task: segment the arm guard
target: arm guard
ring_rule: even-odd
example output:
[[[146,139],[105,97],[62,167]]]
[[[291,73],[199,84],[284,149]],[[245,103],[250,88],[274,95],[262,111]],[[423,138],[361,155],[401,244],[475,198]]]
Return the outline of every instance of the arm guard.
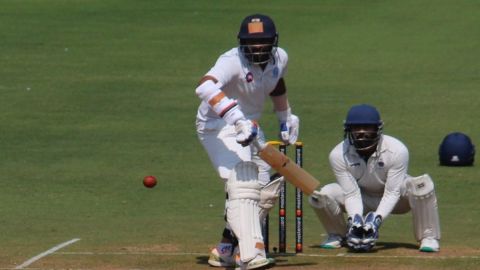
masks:
[[[196,88],[196,93],[198,97],[208,103],[210,107],[214,110],[216,114],[223,118],[228,124],[233,125],[237,120],[245,118],[243,114],[240,110],[235,100],[228,98],[220,88],[211,80],[207,80],[201,84]]]

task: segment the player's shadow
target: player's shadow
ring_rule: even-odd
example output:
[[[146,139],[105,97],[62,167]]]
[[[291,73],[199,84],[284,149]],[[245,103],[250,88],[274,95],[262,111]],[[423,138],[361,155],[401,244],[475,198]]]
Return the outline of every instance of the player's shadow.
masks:
[[[313,262],[309,262],[295,263],[289,262],[287,257],[291,257],[296,256],[296,253],[268,253],[267,257],[271,257],[275,259],[275,264],[270,266],[270,268],[275,267],[273,268],[290,267],[296,267],[309,266],[316,265],[318,264]]]
[[[419,248],[418,245],[410,243],[389,242],[388,242],[377,242],[374,249],[377,250],[386,250],[403,248],[404,249],[417,249]]]
[[[269,253],[267,257],[271,257],[275,258],[275,263],[274,265],[270,265],[264,268],[265,269],[271,268],[273,267],[275,268],[288,267],[297,266],[295,267],[307,266],[316,265],[316,263],[307,262],[303,263],[288,263],[288,259],[285,257],[295,256],[295,253]],[[196,258],[197,262],[196,263],[200,265],[209,265],[208,262],[209,256],[197,256]],[[229,268],[224,268],[227,269]]]
[[[377,242],[374,248],[371,250],[365,252],[359,251],[353,251],[348,249],[348,247],[344,246],[348,253],[375,253],[383,250],[404,249],[411,249],[415,250],[418,249],[418,245],[417,245],[410,243],[389,242]],[[310,248],[317,249],[323,249],[323,248],[319,245],[312,245],[314,246],[310,246]],[[329,249],[324,249],[325,250],[327,251]]]
[[[196,256],[197,264],[205,265],[208,265],[208,262],[209,256],[198,256],[197,258]]]

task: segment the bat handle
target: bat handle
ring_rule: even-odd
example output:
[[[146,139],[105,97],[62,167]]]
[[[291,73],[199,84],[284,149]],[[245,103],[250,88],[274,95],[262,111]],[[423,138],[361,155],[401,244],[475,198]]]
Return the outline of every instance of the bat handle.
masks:
[[[253,147],[254,147],[258,150],[256,151],[261,151],[266,147],[266,143],[264,142],[257,136],[252,142]]]

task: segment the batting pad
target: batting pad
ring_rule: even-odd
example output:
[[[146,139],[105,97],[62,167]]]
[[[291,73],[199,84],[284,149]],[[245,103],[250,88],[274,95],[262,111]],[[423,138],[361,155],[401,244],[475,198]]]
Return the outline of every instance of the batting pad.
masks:
[[[248,262],[259,255],[265,257],[265,252],[259,216],[260,207],[259,209],[260,192],[261,186],[258,181],[258,168],[256,164],[252,162],[239,162],[235,167],[227,182],[227,189],[229,198],[227,206],[227,220],[239,242],[240,258],[242,262]]]
[[[309,202],[317,216],[323,225],[328,234],[335,234],[345,236],[347,232],[347,227],[343,213],[338,203],[327,195],[321,193],[317,196],[313,195],[309,197]]]
[[[437,200],[434,188],[434,184],[431,178],[428,174],[423,174],[425,175],[411,178],[406,182],[409,196],[409,201],[412,212],[415,237],[417,241],[421,240],[428,237],[439,240],[441,236]]]
[[[284,177],[280,177],[272,181],[262,188],[260,194],[260,200],[259,204],[260,210],[260,220],[263,221],[275,204],[279,195],[281,189],[284,182]]]

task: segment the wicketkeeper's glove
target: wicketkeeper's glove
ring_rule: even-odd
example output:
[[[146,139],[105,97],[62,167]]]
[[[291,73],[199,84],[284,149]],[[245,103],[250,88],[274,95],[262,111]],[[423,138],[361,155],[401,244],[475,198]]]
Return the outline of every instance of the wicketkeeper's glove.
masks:
[[[363,227],[364,231],[364,235],[363,244],[370,247],[367,249],[369,249],[373,248],[379,236],[379,231],[378,231],[381,225],[382,221],[382,217],[374,212],[370,212],[366,215],[365,220],[365,222]]]
[[[364,234],[364,230],[363,226],[364,226],[363,218],[359,214],[355,214],[353,217],[349,217],[347,227],[348,229],[346,237],[347,237],[347,243],[350,249],[354,250],[355,251],[361,251],[364,249],[363,242]]]

